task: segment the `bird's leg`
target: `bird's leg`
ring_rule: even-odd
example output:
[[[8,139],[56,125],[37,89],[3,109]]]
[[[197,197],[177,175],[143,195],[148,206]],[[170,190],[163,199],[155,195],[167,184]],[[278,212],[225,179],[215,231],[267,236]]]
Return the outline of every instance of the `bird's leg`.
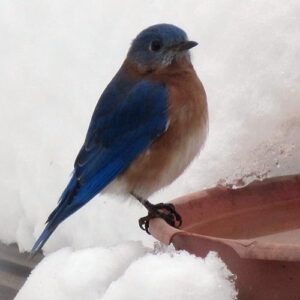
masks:
[[[164,203],[154,204],[150,203],[147,199],[145,199],[134,193],[130,193],[148,210],[148,215],[144,217],[139,219],[139,225],[141,229],[146,231],[149,235],[149,221],[154,218],[161,218],[165,220],[168,224],[176,228],[180,227],[182,223],[182,219],[181,217],[176,210],[174,205],[170,203]]]

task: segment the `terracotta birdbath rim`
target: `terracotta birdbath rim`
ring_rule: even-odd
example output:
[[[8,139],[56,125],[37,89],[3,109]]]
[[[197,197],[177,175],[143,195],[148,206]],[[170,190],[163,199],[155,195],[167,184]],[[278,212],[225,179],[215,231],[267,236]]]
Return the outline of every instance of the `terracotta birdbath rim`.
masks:
[[[267,260],[300,261],[300,249],[299,245],[262,242],[257,241],[254,239],[236,240],[232,239],[220,238],[193,233],[191,233],[172,227],[168,224],[162,219],[157,218],[151,221],[149,231],[154,238],[166,245],[172,244],[176,237],[184,235],[188,235],[191,237],[195,237],[203,242],[209,241],[223,244],[228,246],[234,250],[241,258],[246,258]]]
[[[163,219],[153,219],[150,223],[149,232],[158,240],[167,245],[172,243],[181,237],[189,237],[189,240],[197,239],[199,244],[211,243],[215,247],[211,250],[218,250],[221,245],[228,247],[242,258],[267,260],[292,261],[300,261],[300,235],[299,238],[299,243],[291,243],[253,238],[232,238],[203,234],[199,225],[197,230],[190,230],[197,222],[197,211],[199,211],[199,216],[210,214],[211,220],[207,223],[219,222],[218,218],[229,214],[225,219],[231,220],[233,215],[238,214],[247,216],[248,221],[256,222],[255,217],[256,213],[259,218],[265,218],[263,214],[272,213],[276,216],[280,213],[280,218],[286,227],[283,232],[290,229],[300,228],[300,215],[298,222],[297,218],[287,221],[283,218],[289,218],[289,214],[298,209],[300,214],[300,174],[294,175],[270,178],[262,181],[256,181],[243,188],[234,190],[223,187],[216,187],[184,196],[173,200],[172,202],[183,218],[183,224],[182,229],[177,229],[168,225]],[[222,205],[221,210],[218,210],[218,205]],[[189,216],[191,216],[192,221],[188,221]],[[199,224],[203,221],[200,216]],[[270,227],[270,223],[265,225]],[[233,226],[232,230],[236,230]],[[214,216],[214,209],[216,212]]]

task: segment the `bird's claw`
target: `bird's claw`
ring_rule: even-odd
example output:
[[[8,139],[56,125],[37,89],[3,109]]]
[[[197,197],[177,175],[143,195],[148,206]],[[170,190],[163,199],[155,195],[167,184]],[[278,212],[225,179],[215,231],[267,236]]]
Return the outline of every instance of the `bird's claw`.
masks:
[[[167,223],[173,227],[178,228],[182,225],[182,219],[178,212],[176,210],[174,205],[170,203],[164,204],[166,203],[158,203],[160,204],[153,205],[149,211],[147,216],[144,217],[139,219],[139,225],[141,229],[145,231],[149,234],[149,221],[154,218],[160,218],[164,219]]]
[[[151,218],[149,217],[149,213],[148,216],[143,217],[139,219],[139,225],[141,229],[145,231],[149,234],[150,234],[148,228],[149,230],[149,222]]]

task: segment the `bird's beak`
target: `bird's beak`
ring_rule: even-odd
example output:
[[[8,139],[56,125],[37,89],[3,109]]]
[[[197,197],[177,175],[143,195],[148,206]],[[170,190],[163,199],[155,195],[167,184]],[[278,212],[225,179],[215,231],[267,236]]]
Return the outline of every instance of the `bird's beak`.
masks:
[[[190,49],[198,45],[198,43],[194,41],[184,41],[186,42],[182,42],[171,46],[170,49],[177,52],[185,51]]]

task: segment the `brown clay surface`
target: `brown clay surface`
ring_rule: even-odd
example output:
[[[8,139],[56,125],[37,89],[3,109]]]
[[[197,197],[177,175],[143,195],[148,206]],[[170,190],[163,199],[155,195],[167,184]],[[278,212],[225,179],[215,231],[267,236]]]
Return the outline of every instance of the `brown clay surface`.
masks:
[[[300,174],[282,177],[272,178],[259,182],[255,182],[246,187],[234,190],[221,187],[217,187],[182,197],[174,200],[176,208],[183,218],[183,225],[181,230],[174,229],[162,220],[156,219],[151,222],[150,231],[156,238],[165,243],[173,243],[177,249],[184,249],[203,258],[209,251],[217,251],[230,270],[237,275],[237,287],[239,291],[239,299],[270,300],[275,299],[286,300],[300,300]]]

